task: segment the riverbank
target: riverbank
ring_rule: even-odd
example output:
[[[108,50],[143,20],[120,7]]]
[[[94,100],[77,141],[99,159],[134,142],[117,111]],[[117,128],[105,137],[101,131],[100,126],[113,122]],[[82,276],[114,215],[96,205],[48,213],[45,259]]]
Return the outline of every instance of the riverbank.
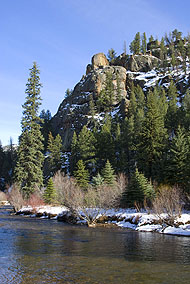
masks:
[[[184,236],[190,236],[190,212],[183,212],[180,217],[177,217],[174,222],[174,226],[169,226],[167,222],[167,215],[162,213],[161,217],[166,220],[165,222],[161,221],[160,216],[159,217],[154,214],[145,211],[137,213],[135,209],[110,209],[108,210],[89,209],[89,215],[92,214],[97,213],[96,211],[98,210],[98,214],[96,220],[97,224],[112,225],[117,226],[123,228],[129,228],[141,232],[155,232],[163,234],[168,234]],[[32,217],[34,217],[54,219],[74,224],[87,224],[87,222],[83,219],[72,215],[70,211],[66,207],[62,206],[43,206],[34,208],[30,207],[24,207],[15,214],[20,215],[26,215]],[[83,215],[82,211],[80,215]]]

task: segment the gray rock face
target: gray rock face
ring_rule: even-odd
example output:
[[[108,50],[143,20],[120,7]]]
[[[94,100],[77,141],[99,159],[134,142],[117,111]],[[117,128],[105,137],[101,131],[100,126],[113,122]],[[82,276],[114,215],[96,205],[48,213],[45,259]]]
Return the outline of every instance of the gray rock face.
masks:
[[[130,57],[126,56],[128,55],[122,54],[115,60],[114,64],[125,67],[127,71],[128,70],[134,72],[147,72],[151,70],[159,65],[160,61],[159,59],[151,55],[131,55]]]
[[[78,133],[84,125],[88,124],[90,116],[90,110],[89,105],[90,97],[92,96],[95,103],[101,91],[104,87],[104,83],[106,78],[106,73],[108,72],[112,74],[113,82],[115,89],[115,95],[116,93],[116,79],[118,75],[120,85],[121,95],[125,102],[126,99],[126,69],[121,66],[107,66],[100,65],[101,67],[97,68],[98,62],[97,57],[93,55],[92,63],[93,69],[88,69],[88,73],[75,87],[72,93],[69,97],[65,98],[59,107],[58,111],[52,119],[52,126],[55,134],[60,134],[63,140],[63,144],[68,151],[74,130]],[[118,105],[119,101],[118,103],[116,96],[115,97],[113,108]],[[98,58],[101,58],[100,63],[103,64],[103,63],[107,64],[106,61],[101,61],[103,57],[98,55]]]
[[[155,67],[159,65],[160,60],[157,58],[153,56],[147,55],[133,55],[135,56],[131,56],[128,61],[128,69],[133,72],[147,72],[151,70]]]

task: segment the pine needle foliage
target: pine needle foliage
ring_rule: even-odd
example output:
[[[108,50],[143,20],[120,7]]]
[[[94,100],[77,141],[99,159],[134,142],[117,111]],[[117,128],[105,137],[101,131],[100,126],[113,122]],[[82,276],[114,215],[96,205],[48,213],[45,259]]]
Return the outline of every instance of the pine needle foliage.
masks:
[[[137,204],[141,207],[143,206],[144,199],[146,199],[150,200],[154,195],[154,190],[152,186],[148,181],[146,177],[141,173],[139,172],[137,168],[136,168],[135,172],[134,172],[123,196],[123,203],[127,206],[131,207]]]
[[[109,185],[114,185],[116,177],[115,176],[114,171],[108,159],[107,161],[104,168],[103,168],[102,172],[102,176],[104,180],[104,184],[105,183]]]
[[[85,169],[85,166],[82,160],[79,160],[77,163],[76,167],[76,171],[74,172],[74,176],[76,179],[77,184],[82,188],[85,189],[87,189],[89,181],[89,174],[88,170]]]
[[[26,85],[26,100],[23,106],[23,116],[21,122],[22,132],[19,140],[18,157],[15,172],[15,179],[21,188],[22,191],[25,196],[28,197],[35,191],[36,187],[41,187],[43,183],[42,165],[44,159],[42,151],[43,151],[43,137],[41,133],[41,128],[40,124],[41,120],[38,115],[39,107],[41,103],[40,91],[41,85],[39,76],[40,72],[38,68],[36,63],[34,61],[33,66],[30,70],[30,76]]]
[[[50,204],[54,202],[55,202],[56,196],[56,192],[54,186],[53,180],[51,177],[48,181],[47,186],[44,192],[43,198],[44,198],[45,203]]]

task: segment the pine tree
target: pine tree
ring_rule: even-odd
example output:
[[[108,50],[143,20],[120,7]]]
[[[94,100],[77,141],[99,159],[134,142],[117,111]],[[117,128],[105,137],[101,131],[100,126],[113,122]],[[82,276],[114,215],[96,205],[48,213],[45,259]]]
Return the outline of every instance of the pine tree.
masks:
[[[170,147],[168,161],[167,165],[165,169],[165,176],[168,183],[173,184],[177,184],[182,187],[186,187],[185,186],[189,180],[189,175],[190,177],[189,170],[189,159],[188,161],[189,155],[190,145],[185,133],[184,129],[179,126],[177,130],[176,134],[172,140]]]
[[[92,171],[95,166],[96,160],[95,156],[96,154],[96,147],[95,149],[96,140],[94,136],[92,131],[88,130],[87,126],[85,124],[82,129],[78,136],[78,155],[79,159],[83,160],[84,163],[87,168]]]
[[[79,160],[76,166],[76,171],[74,172],[74,176],[76,179],[77,184],[82,188],[85,189],[87,189],[89,180],[89,173],[87,169],[86,171],[84,164],[82,160]]]
[[[146,33],[144,32],[142,37],[141,52],[144,54],[146,54],[147,48],[147,42]]]
[[[71,90],[68,88],[67,87],[65,94],[66,99],[68,97],[72,94],[72,90]]]
[[[100,174],[99,172],[97,175],[98,176],[93,177],[92,182],[93,186],[97,186],[96,187],[103,185],[104,181],[104,179]]]
[[[173,32],[172,30],[172,40],[175,41],[181,40],[182,32],[179,32],[176,28]]]
[[[164,126],[164,117],[163,113],[160,113],[159,104],[159,99],[157,96],[156,92],[149,92],[147,99],[147,109],[145,119],[143,125],[142,131],[140,135],[141,140],[138,146],[139,160],[139,165],[141,165],[141,169],[145,172],[147,177],[152,178],[155,174],[156,169],[158,161],[162,154],[164,149],[166,137],[166,130]]]
[[[130,51],[134,54],[138,54],[140,53],[140,49],[141,45],[140,42],[140,33],[138,33],[140,32],[136,33],[134,40],[131,42],[130,47]]]
[[[78,138],[76,132],[74,131],[71,144],[71,153],[69,161],[70,171],[71,175],[73,174],[75,166],[77,163],[79,159],[78,141]]]
[[[49,136],[47,149],[49,154],[47,160],[49,168],[49,175],[52,176],[58,171],[63,169],[65,160],[64,161],[63,154],[63,148],[61,136],[58,133],[55,139],[50,131]]]
[[[130,207],[135,205],[135,204],[141,207],[143,206],[144,199],[150,200],[154,195],[154,190],[152,186],[148,181],[143,174],[139,172],[137,168],[136,169],[133,175],[132,176],[128,186],[127,186],[126,190],[123,195],[123,202],[122,202],[126,207],[126,205]]]
[[[167,50],[165,46],[164,39],[164,37],[162,37],[160,45],[160,54],[161,66],[164,70],[166,66],[167,61],[166,63],[167,51]]]
[[[177,96],[177,90],[175,85],[172,80],[169,87],[167,93],[169,102],[168,103],[168,107],[166,117],[166,125],[169,132],[169,136],[173,136],[176,129],[177,129],[178,123],[178,115]]]
[[[47,186],[44,191],[44,195],[43,196],[45,203],[50,204],[54,202],[55,202],[56,196],[56,192],[54,186],[53,180],[51,177],[48,181]]]
[[[114,171],[109,161],[110,160],[107,160],[105,166],[102,171],[102,176],[104,180],[105,183],[111,186],[114,185],[115,182],[115,178]]]
[[[108,52],[107,56],[110,63],[113,63],[116,57],[116,53],[114,49],[112,48],[108,50]]]
[[[176,59],[174,53],[172,53],[171,58],[171,64],[173,68],[173,71],[175,69],[176,65]]]
[[[2,167],[0,162],[0,165],[1,173],[5,184],[7,184],[11,185],[13,182],[13,178],[16,161],[17,155],[15,147],[14,149],[12,138],[10,138],[10,143],[3,152],[3,163]]]
[[[101,91],[98,97],[97,104],[99,108],[100,111],[104,111],[107,112],[111,110],[113,104],[114,98],[114,88],[112,74],[111,72],[107,72],[106,75],[105,81],[104,83],[104,87]]]
[[[23,193],[28,197],[31,193],[35,191],[35,186],[41,187],[43,183],[42,165],[44,159],[42,151],[43,151],[43,138],[40,130],[41,128],[40,124],[41,120],[38,114],[39,107],[41,103],[40,90],[41,85],[39,75],[40,72],[38,68],[36,63],[34,62],[33,66],[30,70],[30,76],[28,80],[26,91],[26,100],[23,106],[23,115],[21,123],[22,128],[22,132],[19,140],[18,157],[15,173],[15,178],[18,183],[21,187]]]
[[[95,126],[96,121],[94,117],[95,115],[95,107],[94,100],[92,95],[90,95],[89,108],[89,114],[91,117],[91,121]]]
[[[118,102],[120,102],[122,98],[121,91],[121,81],[119,77],[119,75],[117,72],[116,77],[116,97]]]
[[[190,93],[188,89],[186,92],[186,93],[183,98],[182,102],[182,106],[181,108],[182,112],[181,125],[183,125],[187,132],[188,131],[190,130]]]
[[[102,126],[99,132],[96,133],[97,144],[96,145],[97,152],[97,156],[99,168],[103,168],[102,167],[108,159],[111,161],[111,164],[115,158],[114,145],[114,143],[111,131],[111,126],[112,122],[111,121],[111,117],[107,115],[105,118],[104,124]]]
[[[40,124],[42,128],[41,127],[41,132],[44,138],[44,153],[46,152],[47,148],[48,140],[48,136],[51,131],[51,117],[52,119],[51,112],[48,110],[46,111],[43,109],[40,114],[40,117],[42,121]]]
[[[149,39],[149,43],[154,41],[154,38],[152,34]]]

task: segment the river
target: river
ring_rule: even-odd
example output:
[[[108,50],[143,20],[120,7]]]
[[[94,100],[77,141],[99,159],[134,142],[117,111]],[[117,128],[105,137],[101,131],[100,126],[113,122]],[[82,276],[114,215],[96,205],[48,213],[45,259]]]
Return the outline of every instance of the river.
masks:
[[[162,235],[155,233],[147,233],[137,232],[125,229],[113,228],[89,228],[82,226],[74,226],[51,220],[38,219],[34,218],[10,215],[10,207],[0,207],[0,284],[38,284],[45,283],[92,284],[119,284],[123,283],[131,284],[135,283],[148,284],[183,284],[190,283],[190,238],[173,236]]]

